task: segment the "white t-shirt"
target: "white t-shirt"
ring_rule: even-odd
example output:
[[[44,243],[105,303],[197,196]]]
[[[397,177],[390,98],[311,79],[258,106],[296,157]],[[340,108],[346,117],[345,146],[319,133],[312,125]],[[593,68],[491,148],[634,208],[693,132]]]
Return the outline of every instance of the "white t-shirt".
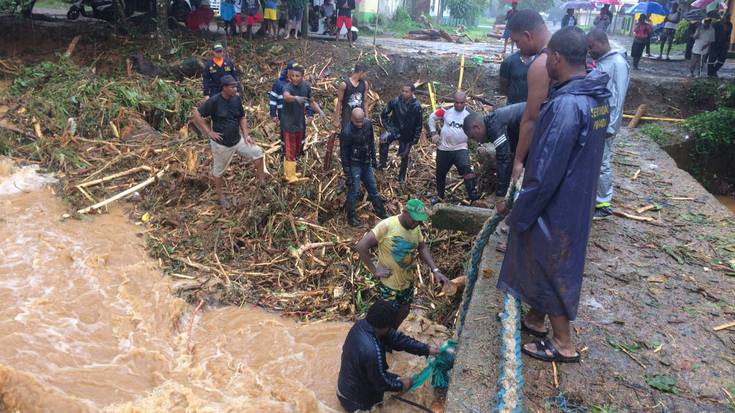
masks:
[[[459,112],[452,107],[447,109],[440,108],[434,112],[429,116],[429,126],[432,134],[436,131],[436,119],[443,119],[444,123],[441,130],[440,139],[438,143],[437,149],[444,151],[454,151],[468,148],[467,143],[468,139],[463,130],[463,124],[465,117],[469,115],[469,111],[465,108],[462,112]]]
[[[667,29],[676,29],[678,24],[679,18],[679,12],[675,12],[677,13],[672,13],[667,16],[664,24],[664,28]]]
[[[714,29],[711,24],[710,27],[706,29],[702,26],[700,26],[695,34],[695,41],[693,46],[692,53],[701,55],[707,53],[709,49],[710,44],[715,41],[715,33]]]

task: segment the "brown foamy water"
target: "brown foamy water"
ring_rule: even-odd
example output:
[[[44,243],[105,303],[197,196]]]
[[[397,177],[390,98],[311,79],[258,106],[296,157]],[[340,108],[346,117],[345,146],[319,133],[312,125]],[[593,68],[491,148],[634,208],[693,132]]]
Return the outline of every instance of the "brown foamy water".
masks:
[[[144,251],[142,228],[131,224],[120,211],[79,221],[60,219],[66,209],[48,188],[22,193],[0,192],[0,376],[0,412],[292,412],[301,413],[342,411],[334,395],[342,344],[350,323],[300,324],[254,308],[205,308],[197,313],[191,339],[186,331],[193,308],[170,294],[170,283]],[[416,373],[425,365],[425,359],[399,353],[390,358],[393,372]],[[429,405],[432,392],[423,389],[406,397]],[[407,412],[410,407],[390,400],[383,412]],[[407,331],[417,337],[426,323],[408,322]],[[11,177],[0,175],[0,186]],[[431,335],[438,335],[430,325]],[[440,338],[428,340],[437,344]]]

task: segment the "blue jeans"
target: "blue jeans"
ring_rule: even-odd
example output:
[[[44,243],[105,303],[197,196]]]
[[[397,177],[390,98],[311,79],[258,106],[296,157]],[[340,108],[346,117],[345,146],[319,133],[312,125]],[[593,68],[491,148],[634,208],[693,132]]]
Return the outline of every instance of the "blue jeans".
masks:
[[[349,166],[349,173],[347,203],[354,205],[357,201],[360,191],[361,183],[365,185],[365,187],[371,200],[375,197],[379,197],[377,186],[377,182],[373,171],[371,165],[361,165],[359,166]]]
[[[360,192],[361,183],[365,186],[369,197],[377,214],[382,217],[385,213],[383,203],[378,192],[376,179],[372,167],[368,164],[349,167],[348,190],[346,204],[347,214],[354,214],[356,205]]]

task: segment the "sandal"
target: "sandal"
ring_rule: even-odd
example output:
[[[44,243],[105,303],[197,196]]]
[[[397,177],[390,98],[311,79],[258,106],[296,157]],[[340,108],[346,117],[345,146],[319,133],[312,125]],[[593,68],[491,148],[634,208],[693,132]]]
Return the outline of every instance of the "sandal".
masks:
[[[540,338],[545,338],[549,335],[549,330],[540,331],[532,328],[528,326],[521,317],[521,331],[529,334],[535,337]],[[503,313],[497,313],[497,320],[502,322],[501,317]]]
[[[550,340],[535,340],[530,343],[536,344],[537,351],[528,350],[525,345],[521,348],[523,353],[535,359],[547,362],[572,363],[579,363],[581,358],[579,353],[572,357],[568,357],[561,355]],[[551,355],[547,354],[547,351],[552,354]]]

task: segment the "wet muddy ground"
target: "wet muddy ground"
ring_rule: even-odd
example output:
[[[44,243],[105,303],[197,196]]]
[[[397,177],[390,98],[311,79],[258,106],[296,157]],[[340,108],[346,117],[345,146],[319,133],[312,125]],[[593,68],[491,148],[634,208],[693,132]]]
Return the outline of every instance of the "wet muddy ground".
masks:
[[[732,404],[727,395],[735,391],[735,334],[732,329],[714,332],[712,327],[735,319],[735,283],[730,265],[735,247],[734,217],[687,174],[679,169],[655,143],[637,134],[618,139],[615,163],[616,187],[615,203],[619,210],[652,218],[654,222],[643,222],[617,217],[595,224],[589,247],[589,257],[579,319],[575,324],[578,343],[583,352],[584,363],[579,366],[561,366],[558,376],[560,387],[555,388],[550,366],[528,360],[525,369],[527,405],[531,411],[561,411],[558,400],[549,401],[561,391],[570,405],[610,407],[607,411],[726,412]],[[32,62],[51,57],[65,47],[74,35],[59,30],[59,37],[36,43],[0,45],[0,57],[27,56]],[[387,65],[391,76],[378,76],[384,90],[389,91],[400,82],[400,75],[426,79],[437,66],[426,60],[419,63],[407,58],[401,64]],[[77,52],[80,59],[98,64],[105,70],[122,73],[125,56],[109,52],[98,59],[98,44],[82,40]],[[312,42],[322,58],[341,56],[347,45],[334,46],[332,42]],[[496,65],[485,65],[488,69],[475,79],[491,93]],[[404,41],[386,41],[385,53],[390,56],[411,50]],[[645,98],[657,86],[652,79],[649,87],[637,92],[638,98]],[[420,42],[419,48],[446,49],[435,42]],[[635,209],[652,204],[658,209],[636,214]],[[456,69],[456,63],[442,55],[444,66]],[[634,73],[634,78],[647,82],[644,71]],[[495,321],[488,319],[485,328],[495,329]],[[482,377],[483,382],[494,382],[494,377]],[[484,45],[473,45],[481,54]],[[445,79],[457,78],[452,71]],[[391,42],[397,51],[390,53]],[[672,85],[682,79],[670,79]]]
[[[652,141],[624,128],[617,139],[614,160],[615,193],[613,203],[617,211],[651,220],[646,222],[618,216],[594,222],[589,245],[578,318],[573,324],[574,336],[583,361],[578,365],[559,365],[556,377],[552,365],[523,357],[524,402],[530,412],[729,412],[734,406],[731,397],[735,382],[735,333],[734,329],[714,331],[715,327],[735,320],[735,215],[721,204],[687,173],[677,168],[673,160]],[[502,255],[493,250],[500,237],[491,238],[488,277],[479,280],[463,337],[468,336],[467,341],[460,341],[458,366],[454,369],[448,407],[451,412],[490,411],[495,404],[498,344],[496,315],[500,308],[501,297],[494,286]],[[654,208],[638,213],[638,209],[647,206]],[[531,338],[524,334],[522,339],[525,343]]]

